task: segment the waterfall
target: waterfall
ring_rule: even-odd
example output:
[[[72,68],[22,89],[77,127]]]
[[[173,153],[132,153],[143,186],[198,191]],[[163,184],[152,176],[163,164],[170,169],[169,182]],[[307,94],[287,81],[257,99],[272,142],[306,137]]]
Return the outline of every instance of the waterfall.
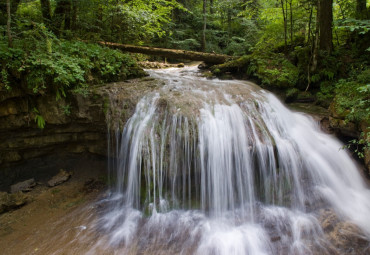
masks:
[[[355,164],[345,150],[340,149],[343,145],[333,137],[322,132],[316,122],[308,116],[288,110],[274,95],[249,82],[210,80],[197,76],[195,66],[182,69],[173,69],[150,71],[151,76],[164,81],[163,87],[144,96],[137,105],[134,113],[124,127],[111,130],[109,150],[112,160],[109,165],[113,183],[112,194],[108,199],[109,206],[100,219],[101,228],[109,234],[109,243],[114,246],[123,246],[132,252],[147,254],[329,254],[333,252],[333,245],[324,232],[320,219],[324,211],[331,211],[342,221],[357,225],[362,238],[370,241],[370,192],[360,175]]]

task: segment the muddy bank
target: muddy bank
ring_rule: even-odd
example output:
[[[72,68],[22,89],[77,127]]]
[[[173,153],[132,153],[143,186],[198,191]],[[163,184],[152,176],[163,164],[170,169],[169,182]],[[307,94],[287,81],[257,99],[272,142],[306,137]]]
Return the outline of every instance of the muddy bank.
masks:
[[[70,180],[60,185],[50,188],[44,183],[40,183],[30,192],[25,194],[27,197],[27,204],[20,209],[11,211],[0,215],[0,240],[1,254],[49,254],[56,251],[62,251],[62,254],[77,254],[73,251],[76,247],[68,247],[69,238],[75,238],[77,233],[85,228],[84,221],[88,221],[90,214],[90,209],[94,206],[93,202],[103,193],[107,186],[107,177],[104,164],[98,165],[98,162],[91,162],[91,165],[81,165],[79,171],[75,171]],[[84,211],[83,215],[79,214]]]

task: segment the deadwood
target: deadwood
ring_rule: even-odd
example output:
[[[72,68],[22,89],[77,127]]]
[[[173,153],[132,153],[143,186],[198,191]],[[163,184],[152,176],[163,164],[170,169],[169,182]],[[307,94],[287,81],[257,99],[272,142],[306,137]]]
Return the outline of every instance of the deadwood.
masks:
[[[232,59],[233,57],[226,55],[211,53],[207,53],[191,51],[180,50],[160,48],[148,47],[130,45],[106,42],[99,42],[99,44],[129,52],[136,53],[140,53],[149,55],[153,55],[176,59],[184,59],[198,61],[203,61],[210,64],[220,64]]]

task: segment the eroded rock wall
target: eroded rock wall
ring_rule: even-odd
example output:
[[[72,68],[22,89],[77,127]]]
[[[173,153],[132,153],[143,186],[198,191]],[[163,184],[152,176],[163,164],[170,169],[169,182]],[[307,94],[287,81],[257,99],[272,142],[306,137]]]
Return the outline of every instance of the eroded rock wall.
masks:
[[[55,174],[66,160],[77,155],[87,154],[93,157],[107,157],[107,115],[111,115],[117,109],[111,109],[111,104],[121,108],[119,117],[123,124],[133,113],[137,102],[144,94],[160,85],[158,81],[148,78],[143,78],[123,82],[113,83],[90,89],[86,95],[75,93],[56,101],[55,95],[40,95],[34,96],[23,94],[19,91],[0,92],[0,190],[6,190],[12,184],[31,175],[26,172],[37,173],[37,169],[47,165],[43,171],[49,172],[48,167],[53,169],[50,175]],[[43,129],[39,128],[35,120],[37,115],[42,116],[46,123]]]

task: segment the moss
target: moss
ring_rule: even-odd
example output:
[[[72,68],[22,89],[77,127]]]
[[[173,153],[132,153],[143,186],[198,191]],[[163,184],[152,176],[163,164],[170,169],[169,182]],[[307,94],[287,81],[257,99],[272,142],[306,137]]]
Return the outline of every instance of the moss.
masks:
[[[244,72],[247,70],[250,60],[250,56],[248,55],[232,60],[219,65],[216,65],[211,68],[211,71],[214,75],[218,76],[227,72],[235,73]]]
[[[105,99],[104,97],[103,105],[102,110],[103,108],[103,112],[106,116],[107,115],[110,105],[109,99],[106,97]]]

